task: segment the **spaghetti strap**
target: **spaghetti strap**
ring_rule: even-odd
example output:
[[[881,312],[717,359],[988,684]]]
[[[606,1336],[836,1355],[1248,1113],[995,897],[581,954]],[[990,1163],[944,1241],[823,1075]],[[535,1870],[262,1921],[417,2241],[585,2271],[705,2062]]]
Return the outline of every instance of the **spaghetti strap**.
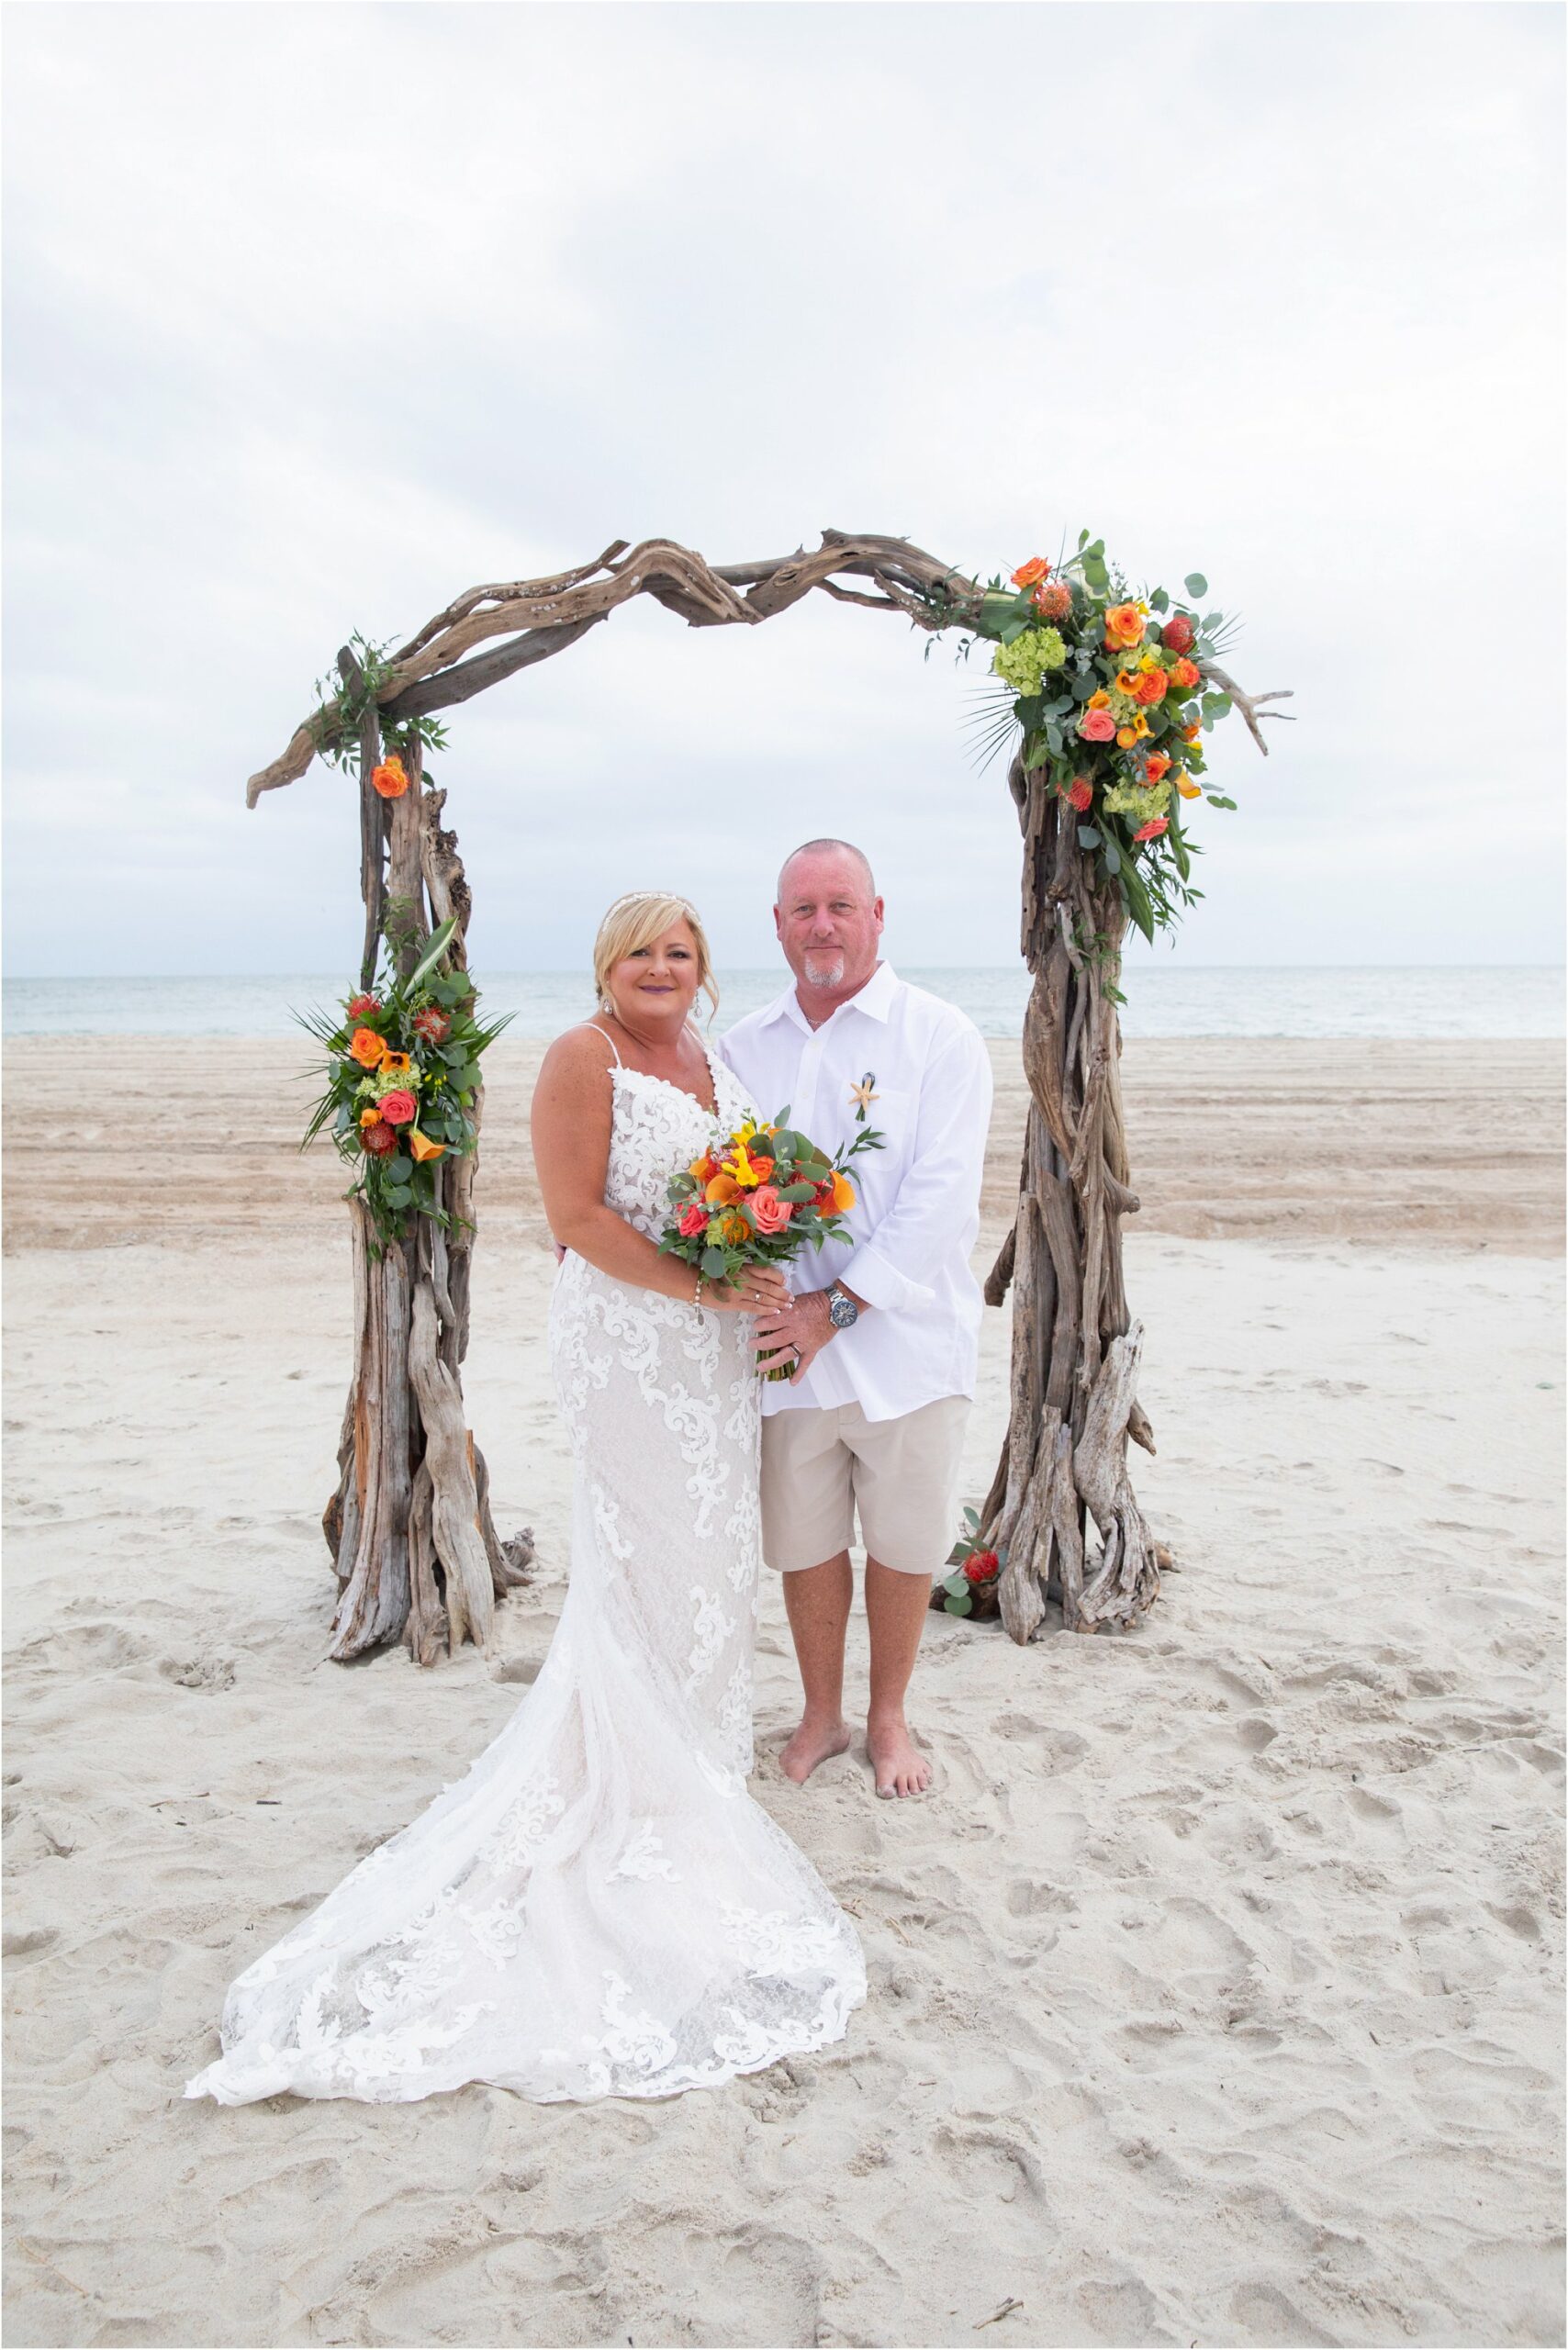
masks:
[[[612,1035],[596,1023],[590,1021],[579,1024],[591,1028],[610,1043],[618,1067],[623,1066],[618,1046]]]

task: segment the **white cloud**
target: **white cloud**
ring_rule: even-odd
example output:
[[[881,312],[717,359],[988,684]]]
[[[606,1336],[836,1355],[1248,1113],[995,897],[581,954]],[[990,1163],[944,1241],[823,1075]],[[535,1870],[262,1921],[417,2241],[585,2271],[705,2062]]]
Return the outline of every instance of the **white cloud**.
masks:
[[[905,531],[950,559],[989,570],[1091,524],[1150,580],[1203,567],[1217,601],[1248,615],[1234,666],[1247,682],[1297,689],[1266,767],[1233,721],[1222,755],[1243,812],[1204,820],[1206,898],[1182,937],[1188,960],[1530,959],[1559,954],[1561,17],[1530,6],[97,6],[12,12],[8,84],[11,528],[7,960],[14,970],[326,968],[356,951],[354,820],[342,778],[319,771],[247,814],[243,777],[280,749],[349,630],[393,638],[470,583],[580,562],[614,536],[677,535],[719,560],[785,550],[823,525]],[[478,892],[476,956],[498,965],[579,961],[605,895],[656,871],[699,896],[732,960],[767,958],[768,885],[781,851],[829,821],[874,850],[907,960],[993,961],[1015,938],[1017,835],[998,768],[977,777],[965,744],[968,679],[890,621],[822,604],[751,631],[697,632],[640,609],[455,715],[444,782]]]

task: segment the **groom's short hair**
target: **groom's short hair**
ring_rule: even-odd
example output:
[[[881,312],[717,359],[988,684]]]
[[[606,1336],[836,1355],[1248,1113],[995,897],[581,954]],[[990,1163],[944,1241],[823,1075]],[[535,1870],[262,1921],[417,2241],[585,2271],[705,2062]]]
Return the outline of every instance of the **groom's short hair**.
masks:
[[[864,870],[868,895],[874,900],[877,894],[874,877],[868,857],[857,845],[839,838],[824,837],[811,840],[800,845],[787,856],[780,869],[777,887],[778,901],[782,902],[784,891],[784,879],[790,864],[803,855],[834,851],[842,852],[857,860]]]

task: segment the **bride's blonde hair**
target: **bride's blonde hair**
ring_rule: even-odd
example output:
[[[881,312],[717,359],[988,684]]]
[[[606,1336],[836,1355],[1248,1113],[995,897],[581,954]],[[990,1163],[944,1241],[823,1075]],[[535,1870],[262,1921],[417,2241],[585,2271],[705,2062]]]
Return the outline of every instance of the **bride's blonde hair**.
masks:
[[[719,995],[705,931],[694,907],[678,894],[654,890],[629,892],[610,905],[600,923],[593,951],[593,969],[599,1011],[614,1013],[615,1007],[609,990],[609,975],[617,963],[656,940],[674,923],[682,919],[689,928],[697,954],[700,988],[707,993],[711,1006],[710,1020],[718,1008]]]

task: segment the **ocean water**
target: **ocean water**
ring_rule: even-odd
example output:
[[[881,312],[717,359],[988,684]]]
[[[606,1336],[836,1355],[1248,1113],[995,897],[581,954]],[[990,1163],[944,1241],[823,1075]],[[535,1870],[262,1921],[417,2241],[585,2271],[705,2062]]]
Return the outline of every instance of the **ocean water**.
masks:
[[[1137,961],[1124,977],[1124,1031],[1130,1036],[1556,1038],[1564,1036],[1564,972],[1561,967],[1208,968]],[[231,978],[14,978],[3,985],[3,1024],[6,1035],[136,1034],[276,1036],[300,1034],[290,1014],[313,1005],[334,1006],[343,985],[341,977],[303,974]],[[514,1035],[550,1038],[589,1014],[592,987],[580,972],[480,972],[486,1013],[515,1012]],[[927,969],[900,965],[902,975],[959,1005],[988,1036],[1018,1037],[1029,983],[1021,964],[991,968]],[[787,975],[776,969],[720,971],[719,1031],[779,993]]]

